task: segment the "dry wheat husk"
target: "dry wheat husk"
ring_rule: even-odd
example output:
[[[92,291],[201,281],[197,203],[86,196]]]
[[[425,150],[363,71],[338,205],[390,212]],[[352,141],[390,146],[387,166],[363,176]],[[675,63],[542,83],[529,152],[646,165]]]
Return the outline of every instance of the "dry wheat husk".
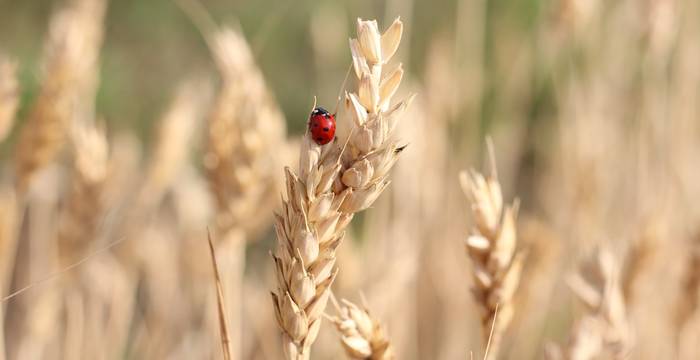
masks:
[[[484,349],[489,348],[488,359],[497,358],[502,337],[514,314],[513,297],[519,284],[524,258],[523,254],[516,251],[517,242],[516,225],[517,221],[518,201],[504,208],[501,187],[495,172],[495,161],[491,154],[492,174],[486,177],[474,170],[460,173],[460,181],[464,192],[470,200],[475,226],[465,243],[468,255],[473,265],[473,283],[472,292],[481,314],[482,345]]]
[[[344,349],[346,355],[351,359],[388,360],[395,358],[391,344],[385,334],[382,324],[375,318],[370,313],[365,304],[361,307],[347,300],[342,299],[340,304],[335,303],[338,316],[328,318],[335,326],[341,337],[340,341]]]
[[[21,129],[15,151],[16,184],[21,193],[26,189],[33,175],[56,157],[66,142],[71,124],[75,119],[91,113],[97,75],[97,64],[103,29],[102,21],[104,16],[106,4],[103,0],[75,0],[55,14],[51,20],[44,58],[44,75],[40,92],[33,104],[25,123]]]
[[[369,207],[388,184],[387,175],[403,147],[390,139],[398,120],[397,115],[406,108],[410,99],[391,106],[391,99],[400,82],[402,74],[401,67],[385,75],[381,70],[394,53],[400,41],[403,25],[398,18],[382,36],[376,22],[358,19],[358,38],[350,40],[354,68],[359,84],[357,93],[346,94],[346,104],[353,116],[352,128],[345,148],[336,141],[320,147],[307,135],[302,141],[299,170],[298,174],[286,168],[286,195],[283,199],[282,210],[276,217],[277,248],[273,256],[276,267],[277,289],[272,294],[276,317],[283,334],[283,348],[287,359],[309,359],[310,348],[317,336],[332,284],[337,273],[335,250],[342,240],[344,231],[355,213]]]

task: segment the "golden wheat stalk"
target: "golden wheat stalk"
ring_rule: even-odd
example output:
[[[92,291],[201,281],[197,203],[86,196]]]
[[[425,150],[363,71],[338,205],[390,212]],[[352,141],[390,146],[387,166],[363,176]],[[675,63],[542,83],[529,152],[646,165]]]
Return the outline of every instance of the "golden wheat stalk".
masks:
[[[228,324],[226,306],[226,302],[223,291],[223,287],[216,258],[216,254],[210,233],[208,233],[208,242],[213,269],[217,296],[217,304],[218,316],[221,340],[222,352],[224,360],[230,360],[232,356],[230,337],[228,329]]]
[[[0,142],[3,142],[9,134],[15,121],[15,117],[19,104],[19,86],[17,78],[17,63],[0,55]]]
[[[44,76],[40,92],[31,108],[29,115],[20,132],[15,150],[16,184],[21,193],[26,189],[33,175],[56,157],[66,141],[72,121],[77,117],[90,113],[92,106],[90,102],[94,99],[94,88],[97,75],[97,64],[99,49],[102,39],[102,22],[106,5],[103,0],[75,0],[52,17],[46,46]]]
[[[475,225],[465,243],[468,255],[473,265],[473,283],[472,292],[481,314],[482,348],[489,348],[488,359],[495,359],[498,355],[502,337],[514,314],[513,296],[519,284],[524,258],[522,253],[516,252],[517,242],[516,224],[517,220],[518,204],[517,200],[505,209],[500,184],[497,178],[492,147],[489,141],[492,174],[487,177],[473,170],[460,173],[460,180],[463,191],[470,201]]]
[[[341,300],[342,305],[336,302],[335,297],[331,297],[335,306],[338,315],[334,317],[327,317],[335,326],[341,337],[340,341],[347,356],[351,359],[388,360],[395,358],[391,344],[386,336],[382,325],[376,318],[372,317],[363,298],[363,306],[361,307],[345,299]]]
[[[283,200],[281,213],[276,215],[277,248],[273,256],[276,267],[277,289],[272,294],[276,317],[283,334],[283,349],[287,359],[301,360],[310,358],[310,348],[317,336],[332,284],[338,271],[335,252],[343,237],[344,231],[355,213],[369,207],[388,184],[388,173],[403,148],[391,139],[400,112],[406,108],[410,99],[391,106],[391,99],[399,84],[402,76],[401,67],[385,75],[381,69],[394,54],[400,41],[403,25],[397,18],[383,35],[379,33],[376,21],[357,20],[358,39],[350,39],[354,68],[359,82],[357,93],[346,94],[346,105],[352,112],[354,120],[345,149],[335,142],[322,146],[317,144],[307,135],[302,141],[298,176],[290,168],[286,169],[286,196]]]

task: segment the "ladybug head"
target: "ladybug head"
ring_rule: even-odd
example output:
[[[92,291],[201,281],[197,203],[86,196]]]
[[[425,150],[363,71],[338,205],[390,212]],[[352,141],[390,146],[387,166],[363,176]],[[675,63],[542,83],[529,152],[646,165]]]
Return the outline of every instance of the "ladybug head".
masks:
[[[320,115],[326,117],[326,118],[330,118],[332,115],[325,109],[321,107],[317,107],[312,111],[311,115],[313,116],[316,115]]]

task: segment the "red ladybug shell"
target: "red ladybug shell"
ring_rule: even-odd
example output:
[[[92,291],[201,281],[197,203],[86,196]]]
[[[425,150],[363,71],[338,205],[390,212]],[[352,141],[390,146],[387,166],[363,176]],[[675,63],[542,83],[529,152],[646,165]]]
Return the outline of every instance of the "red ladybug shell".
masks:
[[[335,139],[336,123],[334,115],[329,113],[328,111],[320,107],[316,107],[312,112],[309,119],[309,131],[313,140],[320,145],[324,145]]]

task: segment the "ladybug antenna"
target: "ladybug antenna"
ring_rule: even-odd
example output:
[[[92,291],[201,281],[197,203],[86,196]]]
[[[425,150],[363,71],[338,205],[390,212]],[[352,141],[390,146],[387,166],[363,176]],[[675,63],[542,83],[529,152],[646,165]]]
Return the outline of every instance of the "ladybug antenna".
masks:
[[[352,63],[351,63],[347,70],[343,81],[337,98],[337,102],[334,110],[333,115],[335,117],[338,111],[342,96],[343,93],[348,79],[352,69],[353,65]]]
[[[314,112],[312,111],[316,108],[317,102],[317,98],[314,94],[313,98],[314,100],[313,99],[313,104],[310,112],[308,113]]]
[[[313,112],[316,108],[317,102],[317,98],[314,94],[313,100],[313,104],[311,110],[310,109],[309,114],[313,113]],[[307,125],[306,133],[308,133],[308,127]],[[307,120],[307,124],[308,126],[308,122]]]

